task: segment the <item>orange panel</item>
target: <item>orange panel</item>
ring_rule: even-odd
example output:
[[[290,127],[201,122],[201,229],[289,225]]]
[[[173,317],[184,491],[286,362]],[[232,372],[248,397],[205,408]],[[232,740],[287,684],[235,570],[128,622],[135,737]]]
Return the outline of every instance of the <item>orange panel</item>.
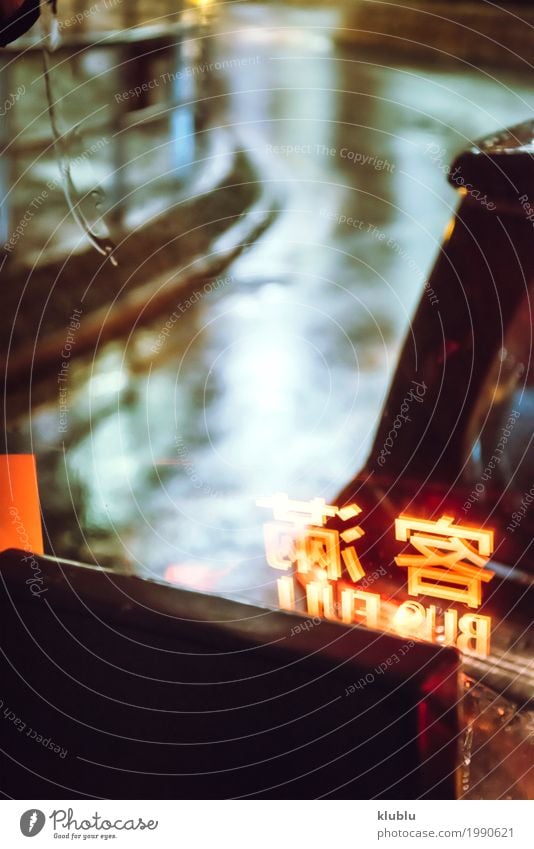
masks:
[[[12,454],[8,455],[0,455],[0,551],[10,548],[16,548],[39,554],[44,553],[35,458],[32,454],[23,455]]]

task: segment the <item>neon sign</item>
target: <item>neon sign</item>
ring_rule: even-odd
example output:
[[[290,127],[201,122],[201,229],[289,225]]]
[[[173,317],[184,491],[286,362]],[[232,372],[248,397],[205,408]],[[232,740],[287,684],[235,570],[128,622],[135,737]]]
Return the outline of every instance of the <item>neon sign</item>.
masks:
[[[328,504],[320,497],[307,502],[288,499],[288,494],[278,493],[271,497],[258,499],[257,505],[272,510],[274,520],[264,525],[265,556],[270,567],[287,574],[277,578],[278,603],[281,608],[295,611],[297,586],[304,588],[306,609],[310,615],[395,632],[401,635],[455,646],[465,652],[487,657],[490,651],[491,618],[474,612],[482,603],[482,585],[492,580],[495,574],[485,567],[494,549],[493,531],[454,524],[454,518],[446,515],[434,521],[402,515],[395,520],[395,539],[406,544],[407,549],[395,557],[395,565],[407,571],[407,590],[412,599],[399,603],[357,586],[367,576],[356,549],[357,542],[365,533],[357,522],[362,509],[354,503],[341,508]],[[458,609],[450,607],[445,610],[433,604],[426,607],[415,599],[420,595],[465,605],[468,611],[459,614]],[[341,521],[341,531],[324,526],[334,517]],[[351,583],[344,578],[343,566]]]

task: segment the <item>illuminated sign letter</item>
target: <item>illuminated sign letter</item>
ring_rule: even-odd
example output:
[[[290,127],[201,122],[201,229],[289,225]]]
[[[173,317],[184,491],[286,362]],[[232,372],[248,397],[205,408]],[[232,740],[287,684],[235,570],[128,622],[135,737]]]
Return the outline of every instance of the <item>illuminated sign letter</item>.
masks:
[[[291,577],[282,577],[277,580],[278,596],[279,605],[282,609],[293,610],[295,609],[295,596],[294,579]]]
[[[327,582],[311,581],[306,583],[307,612],[313,617],[323,616],[330,619],[336,619],[335,612],[333,590],[333,585]]]
[[[409,600],[400,605],[393,619],[393,626],[397,632],[404,636],[414,636],[423,639],[432,640],[434,635],[436,614],[436,608],[432,604],[427,610],[423,605],[418,602]]]
[[[272,508],[275,521],[264,524],[264,536],[267,562],[275,569],[287,571],[294,566],[299,574],[334,581],[342,577],[342,560],[352,580],[356,582],[362,578],[365,573],[353,546],[348,545],[363,536],[364,532],[359,526],[350,527],[340,532],[324,527],[327,519],[338,515],[344,523],[358,516],[361,510],[355,503],[341,508],[326,504],[324,499],[316,498],[308,502],[291,500],[283,493],[279,493],[270,498],[257,499],[257,506]],[[345,546],[340,552],[340,536]]]
[[[349,624],[353,621],[355,617],[362,617],[364,623],[367,627],[374,628],[378,628],[378,620],[380,609],[380,595],[349,588],[344,588],[341,593],[341,603],[342,619],[344,623]],[[364,607],[355,609],[355,601],[364,601]]]
[[[492,580],[494,573],[483,568],[488,561],[493,549],[493,532],[453,524],[453,518],[445,516],[435,521],[422,520],[402,516],[395,520],[396,540],[409,541],[419,554],[402,554],[395,558],[396,565],[408,568],[408,592],[416,596],[421,594],[463,603],[476,609],[481,603],[481,583]]]
[[[490,649],[490,639],[491,617],[470,613],[462,616],[459,621],[458,626],[460,632],[457,641],[457,647],[461,650],[483,656],[488,656]]]

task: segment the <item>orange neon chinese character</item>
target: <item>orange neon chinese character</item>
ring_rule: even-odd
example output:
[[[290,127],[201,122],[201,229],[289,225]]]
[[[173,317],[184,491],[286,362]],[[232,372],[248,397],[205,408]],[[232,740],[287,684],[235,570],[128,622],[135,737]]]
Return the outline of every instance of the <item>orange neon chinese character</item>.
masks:
[[[438,520],[432,521],[402,516],[395,520],[396,540],[409,541],[420,554],[402,554],[395,558],[396,565],[408,568],[408,593],[416,596],[420,594],[464,603],[472,609],[481,605],[481,584],[489,582],[495,574],[484,567],[493,551],[493,531],[455,525],[453,517],[443,516]]]
[[[348,545],[340,551],[340,538],[346,544],[351,543],[363,536],[364,532],[359,526],[349,528],[341,532],[323,527],[328,519],[338,515],[344,523],[360,514],[361,509],[355,504],[340,508],[326,504],[324,499],[316,498],[308,502],[290,500],[286,494],[279,493],[269,498],[257,499],[257,506],[271,508],[276,521],[264,524],[264,533],[267,562],[274,568],[286,571],[294,566],[301,575],[310,573],[321,580],[338,580],[342,574],[341,559],[355,583],[365,575],[354,547]]]

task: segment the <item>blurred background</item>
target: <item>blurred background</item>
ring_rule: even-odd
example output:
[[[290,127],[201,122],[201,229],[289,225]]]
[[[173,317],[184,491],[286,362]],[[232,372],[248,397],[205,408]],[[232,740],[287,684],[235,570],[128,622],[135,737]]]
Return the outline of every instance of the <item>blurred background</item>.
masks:
[[[525,53],[531,9],[480,3],[342,3],[278,4],[201,2],[188,5],[101,0],[91,5],[60,1],[57,22],[45,22],[1,52],[4,113],[2,128],[3,353],[7,376],[7,450],[36,453],[48,551],[64,556],[274,603],[272,576],[264,561],[259,497],[286,490],[292,497],[332,499],[365,462],[400,348],[458,197],[445,179],[451,158],[478,137],[531,116],[534,94]],[[67,172],[75,222],[62,190]],[[52,49],[43,67],[43,38]]]

